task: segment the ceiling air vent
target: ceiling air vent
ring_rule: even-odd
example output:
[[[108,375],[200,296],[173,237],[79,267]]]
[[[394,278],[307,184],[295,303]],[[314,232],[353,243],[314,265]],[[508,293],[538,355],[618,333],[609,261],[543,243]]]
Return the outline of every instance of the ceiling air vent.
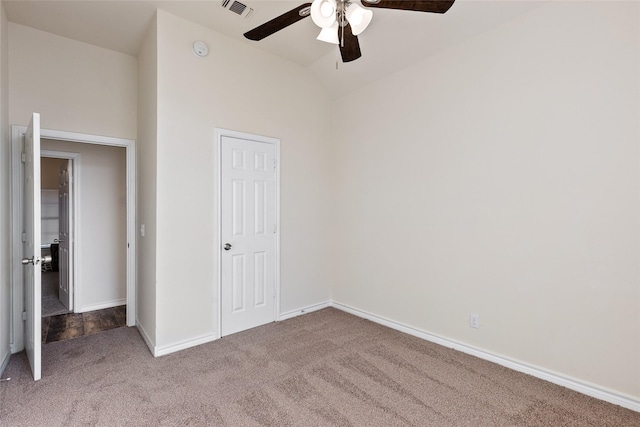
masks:
[[[245,18],[249,18],[253,13],[254,9],[236,0],[222,0],[222,7],[241,16]]]

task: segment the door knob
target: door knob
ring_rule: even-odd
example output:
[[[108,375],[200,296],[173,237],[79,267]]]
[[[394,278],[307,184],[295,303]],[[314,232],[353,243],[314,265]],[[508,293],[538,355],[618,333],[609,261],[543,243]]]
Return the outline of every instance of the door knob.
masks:
[[[35,257],[27,258],[23,258],[21,262],[22,262],[23,265],[34,264],[32,265],[36,265],[39,263],[40,259],[34,256]]]
[[[228,250],[227,251],[231,249],[232,247],[233,246],[229,243],[226,243],[224,246],[224,250]]]
[[[29,258],[23,258],[21,261],[22,264],[25,265],[31,264],[36,265],[41,261],[44,263],[48,263],[52,262],[52,256],[50,255],[46,255],[41,258],[36,256]]]

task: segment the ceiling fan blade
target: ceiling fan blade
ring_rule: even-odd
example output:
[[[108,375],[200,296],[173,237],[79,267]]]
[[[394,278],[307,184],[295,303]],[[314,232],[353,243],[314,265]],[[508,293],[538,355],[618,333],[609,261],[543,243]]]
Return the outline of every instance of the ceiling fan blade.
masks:
[[[350,62],[355,60],[361,57],[361,52],[357,36],[353,35],[351,28],[348,23],[344,28],[344,32],[339,28],[339,33],[341,41],[340,45],[340,51],[343,62]]]
[[[300,15],[300,11],[311,6],[311,3],[305,3],[249,31],[243,34],[247,39],[257,41],[261,40],[309,16],[309,13]]]
[[[362,5],[368,7],[407,10],[414,11],[438,13],[445,13],[453,4],[455,0],[379,0],[381,1],[373,0],[362,0]]]

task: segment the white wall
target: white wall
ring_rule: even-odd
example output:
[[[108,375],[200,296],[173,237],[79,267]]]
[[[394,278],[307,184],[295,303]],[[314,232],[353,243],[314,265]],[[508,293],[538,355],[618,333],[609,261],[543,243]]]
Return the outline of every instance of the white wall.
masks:
[[[65,166],[69,160],[63,159],[51,158],[45,157],[41,157],[41,189],[47,189],[58,190],[59,186],[59,173],[60,167]]]
[[[137,325],[142,331],[150,346],[154,346],[156,341],[156,213],[157,149],[157,22],[154,18],[138,55],[138,135],[136,156],[137,160],[137,224],[139,228],[143,223],[146,229],[144,238],[138,232],[137,245],[137,285],[136,306]]]
[[[410,326],[634,397],[640,397],[640,294],[639,77],[639,10],[636,2],[553,2],[337,101],[334,107],[336,182],[335,275],[332,290],[333,300]],[[470,312],[480,314],[481,329],[471,329],[467,324]]]
[[[328,228],[331,199],[327,176],[330,172],[327,145],[329,127],[326,119],[330,106],[328,97],[305,69],[265,53],[252,47],[159,10],[158,19],[157,247],[157,346],[162,348],[187,340],[213,336],[216,332],[218,311],[214,285],[218,270],[217,262],[218,248],[214,248],[216,206],[214,128],[218,127],[279,138],[281,142],[282,245],[281,310],[286,312],[329,300]],[[200,39],[209,45],[210,53],[206,58],[197,57],[192,50],[192,43]]]
[[[97,135],[136,139],[137,77],[136,58],[13,23],[9,23],[9,76],[10,82],[9,105],[9,123],[26,125],[33,112],[41,113],[41,128]]]
[[[0,0],[0,206],[10,206],[10,132],[8,122],[8,26],[2,2]],[[10,354],[11,330],[11,316],[10,247],[10,224],[9,209],[2,208],[0,212],[0,375],[4,369],[4,364],[8,362]]]
[[[126,154],[125,148],[49,140],[42,139],[40,147],[44,150],[80,153],[81,157],[80,164],[80,175],[75,177],[74,181],[79,192],[79,238],[77,239],[78,263],[75,267],[76,274],[75,305],[74,311],[81,312],[125,304],[126,298]]]

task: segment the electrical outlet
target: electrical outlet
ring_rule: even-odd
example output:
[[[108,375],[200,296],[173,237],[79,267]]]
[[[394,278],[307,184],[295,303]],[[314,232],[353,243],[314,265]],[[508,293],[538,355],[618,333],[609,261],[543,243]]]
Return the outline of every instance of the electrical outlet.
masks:
[[[469,315],[469,326],[472,328],[480,328],[479,315],[477,314],[473,314],[473,313]]]

